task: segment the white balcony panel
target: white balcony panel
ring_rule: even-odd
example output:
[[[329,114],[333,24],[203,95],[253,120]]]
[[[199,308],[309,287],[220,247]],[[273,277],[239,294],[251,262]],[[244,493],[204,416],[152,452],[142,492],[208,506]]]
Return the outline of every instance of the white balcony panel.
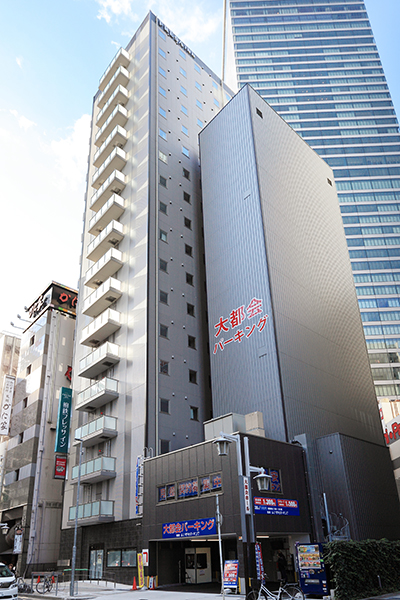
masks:
[[[97,501],[91,503],[79,504],[78,509],[78,520],[80,524],[93,524],[114,521],[114,501],[97,500]],[[75,522],[76,506],[69,507],[68,521],[68,525],[72,526]]]
[[[130,77],[129,71],[124,67],[120,66],[114,74],[107,85],[104,90],[99,96],[97,100],[97,104],[100,109],[104,106],[111,96],[115,90],[119,85],[126,87],[129,81]]]
[[[125,106],[129,99],[129,92],[125,87],[120,85],[116,89],[110,98],[98,114],[96,120],[96,127],[102,127],[103,125],[117,105]]]
[[[119,354],[119,349],[118,345],[107,342],[79,361],[79,376],[89,378],[93,378],[102,373],[114,365],[118,363],[120,359]]]
[[[116,194],[115,193],[89,221],[89,233],[95,235],[99,233],[113,220],[118,220],[124,212],[125,208],[125,204],[124,199]]]
[[[127,156],[126,152],[118,147],[116,147],[101,166],[94,174],[92,178],[92,185],[95,189],[99,189],[111,174],[115,170],[121,171],[125,166],[127,162]]]
[[[97,346],[121,327],[121,316],[119,312],[113,309],[108,309],[97,317],[86,327],[82,331],[80,342],[81,345],[90,346]]]
[[[100,147],[96,152],[93,159],[93,163],[96,168],[100,167],[107,157],[112,151],[116,147],[122,148],[127,140],[127,131],[121,126],[117,125],[110,134]]]
[[[110,416],[104,415],[89,422],[75,430],[74,438],[75,440],[74,445],[80,444],[78,440],[82,440],[83,446],[86,447],[90,447],[97,444],[116,437],[118,435],[117,426],[117,418]]]
[[[128,112],[122,105],[118,105],[107,119],[103,125],[98,131],[95,137],[94,143],[97,147],[101,147],[101,146],[106,140],[114,128],[118,125],[124,127],[127,122],[128,118]]]
[[[121,282],[114,278],[110,277],[96,290],[89,295],[83,302],[83,314],[92,317],[96,317],[107,309],[112,304],[122,296],[122,286]]]
[[[86,274],[84,283],[88,287],[96,288],[109,278],[113,276],[123,265],[122,254],[119,250],[112,248],[106,252],[106,254],[89,269]]]
[[[116,54],[105,71],[100,79],[99,84],[99,89],[103,91],[110,81],[114,74],[117,69],[121,66],[126,68],[129,64],[131,59],[129,54],[124,48],[120,48],[120,49]]]
[[[81,463],[81,477],[80,479],[81,483],[95,483],[116,477],[116,458],[112,457],[101,456],[94,459]],[[79,467],[79,465],[72,467],[72,472],[71,483],[77,483]]]
[[[104,183],[91,198],[90,203],[90,209],[96,212],[101,209],[113,194],[120,194],[124,189],[126,185],[126,181],[125,176],[122,172],[115,170]]]
[[[90,386],[78,394],[77,399],[76,410],[87,411],[93,411],[97,408],[101,407],[113,400],[117,399],[119,395],[118,390],[118,381],[110,378],[103,378],[102,380],[96,381]]]
[[[117,221],[113,221],[87,246],[87,258],[93,261],[97,261],[112,247],[116,247],[124,237],[123,229],[123,225]]]

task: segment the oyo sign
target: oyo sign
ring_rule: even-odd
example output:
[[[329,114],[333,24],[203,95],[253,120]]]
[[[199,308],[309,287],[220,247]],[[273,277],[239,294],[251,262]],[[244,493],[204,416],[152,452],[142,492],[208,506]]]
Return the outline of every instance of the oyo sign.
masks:
[[[395,441],[400,439],[400,417],[396,418],[398,419],[394,419],[385,425],[384,435],[387,445],[391,445]]]

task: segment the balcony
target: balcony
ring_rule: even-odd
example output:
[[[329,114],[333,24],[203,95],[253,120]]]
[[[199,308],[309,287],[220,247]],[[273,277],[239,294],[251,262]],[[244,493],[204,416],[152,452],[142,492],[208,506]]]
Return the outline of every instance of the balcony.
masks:
[[[118,147],[116,147],[101,166],[94,174],[92,178],[92,185],[95,189],[99,189],[110,175],[115,170],[121,171],[127,163],[127,155],[124,150],[123,150]]]
[[[122,105],[118,105],[107,119],[103,125],[98,131],[95,137],[95,141],[94,142],[97,147],[101,147],[101,146],[106,140],[114,128],[118,125],[124,127],[128,119],[128,112]]]
[[[81,463],[81,483],[88,483],[93,484],[110,479],[115,478],[116,474],[115,468],[116,466],[116,458],[103,456],[100,456],[94,459]],[[72,467],[71,484],[77,483],[79,467],[79,465]]]
[[[97,115],[96,124],[97,127],[102,127],[106,120],[117,105],[125,106],[129,99],[129,93],[127,89],[122,86],[118,86],[110,98],[102,109]]]
[[[113,276],[123,265],[122,258],[122,252],[113,248],[105,252],[107,253],[86,272],[85,280],[85,284],[87,287],[96,288],[109,278]]]
[[[102,208],[102,207],[109,199],[113,194],[120,194],[124,189],[126,185],[125,175],[119,171],[115,170],[104,183],[91,198],[90,203],[90,209],[96,212]]]
[[[99,84],[99,89],[103,91],[110,81],[113,76],[115,72],[120,66],[127,67],[130,62],[130,55],[125,49],[121,48],[116,54],[105,71],[100,79]]]
[[[109,99],[113,93],[116,87],[120,85],[126,87],[129,81],[130,77],[128,70],[124,67],[120,66],[111,78],[109,82],[102,93],[98,96],[97,104],[100,109],[103,108],[106,103]]]
[[[105,371],[119,362],[120,359],[119,354],[119,346],[109,342],[107,342],[95,350],[79,361],[79,376],[92,379]]]
[[[88,244],[87,251],[87,258],[93,261],[97,261],[111,247],[116,247],[124,237],[122,224],[116,221],[112,221],[92,242]]]
[[[103,379],[95,382],[89,387],[78,394],[77,401],[76,410],[91,411],[103,406],[109,402],[118,398],[118,381],[110,378],[103,378]]]
[[[121,316],[119,312],[109,308],[95,319],[86,327],[82,331],[80,342],[81,345],[96,347],[121,327]]]
[[[89,234],[96,235],[99,233],[113,220],[118,220],[122,215],[125,209],[124,199],[116,194],[115,193],[89,221]]]
[[[127,131],[121,126],[117,125],[110,134],[100,147],[96,152],[93,159],[93,163],[95,167],[100,167],[104,161],[110,153],[115,147],[121,147],[127,142]]]
[[[78,522],[81,524],[85,523],[86,524],[114,521],[114,501],[99,500],[91,503],[80,504],[78,508]],[[75,523],[76,509],[76,505],[69,508],[68,525],[71,526]]]
[[[113,438],[118,435],[117,426],[117,419],[114,417],[104,415],[76,429],[74,436],[75,440],[82,440],[84,447],[89,447]],[[80,443],[75,441],[75,445]]]
[[[121,282],[114,278],[110,277],[96,290],[89,295],[83,302],[83,314],[92,317],[96,317],[103,312],[122,296],[122,286]]]

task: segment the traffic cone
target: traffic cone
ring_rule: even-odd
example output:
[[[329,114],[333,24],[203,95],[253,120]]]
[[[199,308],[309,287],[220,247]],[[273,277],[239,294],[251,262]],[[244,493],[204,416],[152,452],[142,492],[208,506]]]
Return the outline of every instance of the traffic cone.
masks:
[[[40,583],[40,575],[39,575],[37,580],[37,584]]]
[[[134,577],[132,589],[132,591],[135,590],[137,590],[136,579],[135,575]]]

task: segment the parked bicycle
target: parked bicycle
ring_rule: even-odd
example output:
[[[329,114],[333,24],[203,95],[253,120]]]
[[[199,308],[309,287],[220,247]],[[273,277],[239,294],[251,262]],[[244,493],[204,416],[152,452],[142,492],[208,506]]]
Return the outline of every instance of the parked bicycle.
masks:
[[[270,591],[265,585],[262,581],[259,591],[253,590],[247,594],[247,600],[304,600],[304,595],[301,589],[298,585],[293,583],[289,583],[282,585],[282,581],[278,590],[274,592]]]
[[[52,591],[54,580],[54,575],[52,574],[50,575],[46,575],[40,578],[36,585],[36,589],[38,593],[43,594],[44,594]]]
[[[33,593],[34,590],[29,582],[26,582],[22,576],[18,577],[17,576],[18,593],[24,594],[25,593]]]

